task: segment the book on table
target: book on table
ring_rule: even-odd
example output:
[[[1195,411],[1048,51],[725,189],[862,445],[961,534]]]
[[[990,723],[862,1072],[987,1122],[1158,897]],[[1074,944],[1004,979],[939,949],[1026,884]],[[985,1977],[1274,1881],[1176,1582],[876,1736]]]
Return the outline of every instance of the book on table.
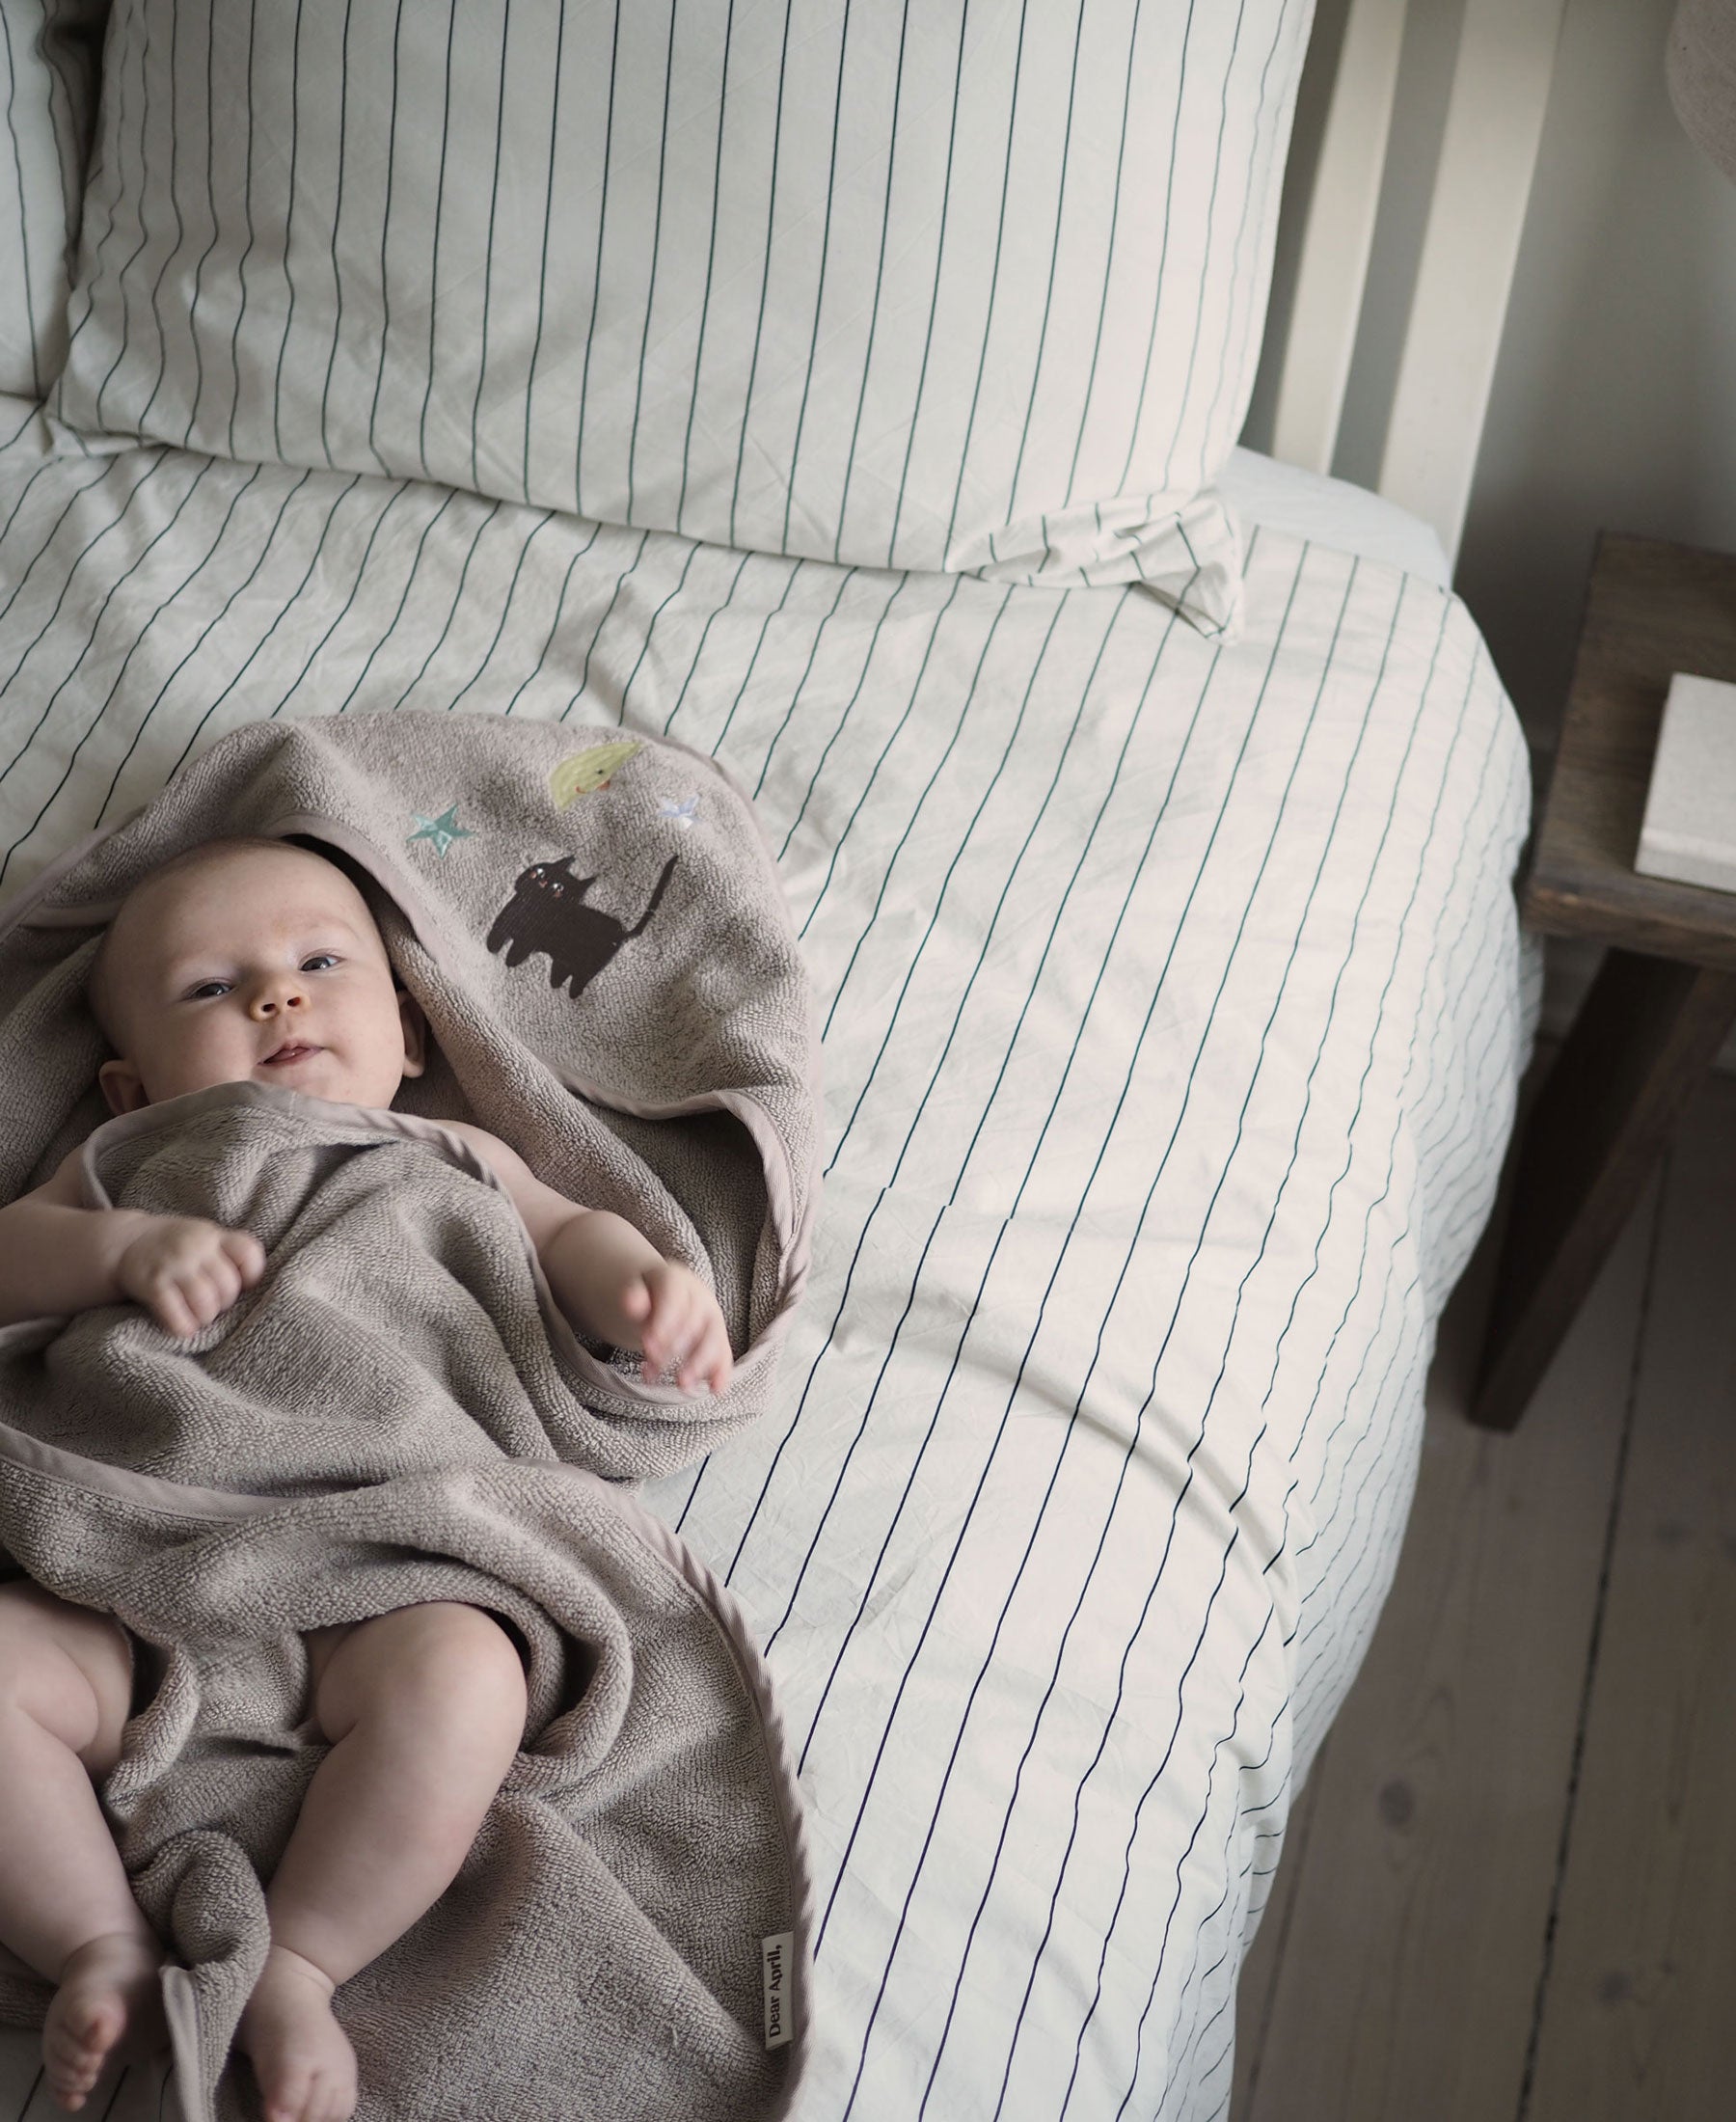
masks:
[[[1641,874],[1736,893],[1736,684],[1677,672],[1671,679],[1656,750],[1635,868]]]

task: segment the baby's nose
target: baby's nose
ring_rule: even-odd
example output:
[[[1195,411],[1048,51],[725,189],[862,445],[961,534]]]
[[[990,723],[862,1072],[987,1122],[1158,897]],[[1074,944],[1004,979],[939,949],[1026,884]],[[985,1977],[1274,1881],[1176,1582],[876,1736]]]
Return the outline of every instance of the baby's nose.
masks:
[[[281,1008],[302,1007],[304,1000],[303,987],[298,974],[273,973],[257,984],[250,999],[249,1013],[257,1021],[268,1019]]]

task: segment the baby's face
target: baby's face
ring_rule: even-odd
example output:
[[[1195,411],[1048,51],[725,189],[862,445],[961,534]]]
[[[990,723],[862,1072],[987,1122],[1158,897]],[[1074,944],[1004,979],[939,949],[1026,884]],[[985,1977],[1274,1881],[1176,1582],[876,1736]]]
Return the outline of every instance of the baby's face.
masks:
[[[104,1064],[98,1076],[112,1111],[120,1113],[230,1081],[274,1082],[316,1098],[372,1107],[389,1106],[404,1076],[423,1070],[423,1025],[416,1002],[395,993],[389,959],[365,900],[339,869],[315,855],[287,846],[278,850],[233,851],[139,888],[117,915],[106,955],[121,1058]]]

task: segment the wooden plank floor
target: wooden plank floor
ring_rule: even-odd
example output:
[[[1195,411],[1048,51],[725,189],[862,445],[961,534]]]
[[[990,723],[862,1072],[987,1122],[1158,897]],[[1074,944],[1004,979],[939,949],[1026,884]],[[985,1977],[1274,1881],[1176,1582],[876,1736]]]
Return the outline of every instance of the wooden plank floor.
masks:
[[[172,2102],[166,2059],[162,2062],[106,2072],[79,2113],[80,2122],[163,2122],[179,2111]],[[67,2113],[50,2097],[40,2069],[40,2036],[5,2029],[0,2035],[0,2115],[10,2122],[68,2122]]]
[[[1722,1790],[1736,1737],[1736,1077],[1709,1081],[1516,1434],[1491,1437],[1464,1422],[1465,1391],[1488,1288],[1491,1245],[1475,1262],[1441,1326],[1419,1489],[1393,1592],[1367,1660],[1297,1807],[1273,1895],[1241,1978],[1233,2122],[1719,2122],[1735,2114],[1736,1821]]]
[[[1417,1498],[1395,1585],[1367,1660],[1294,1811],[1273,1895],[1241,1979],[1233,2122],[1724,2122],[1735,2110],[1736,2034],[1726,2000],[1736,1984],[1736,1819],[1721,1788],[1736,1738],[1736,1076],[1709,1082],[1518,1432],[1495,1438],[1468,1427],[1462,1412],[1489,1276],[1487,1244],[1443,1319]],[[37,2080],[33,2037],[0,2034],[0,2122],[47,2122],[57,2111]],[[95,2122],[142,2122],[160,2113],[161,2074],[135,2071],[102,2088],[85,2112]]]

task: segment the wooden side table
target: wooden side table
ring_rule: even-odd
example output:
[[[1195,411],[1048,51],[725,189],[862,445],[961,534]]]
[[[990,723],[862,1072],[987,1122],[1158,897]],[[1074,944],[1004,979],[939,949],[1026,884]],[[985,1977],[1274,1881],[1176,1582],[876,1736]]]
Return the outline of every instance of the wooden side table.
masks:
[[[1484,1428],[1513,1428],[1638,1199],[1688,1097],[1706,1074],[1736,1016],[1736,895],[1642,876],[1633,868],[1666,693],[1674,670],[1736,682],[1736,558],[1675,544],[1604,533],[1597,546],[1572,685],[1547,802],[1520,903],[1524,924],[1545,934],[1587,936],[1609,946],[1603,965],[1543,1085],[1519,1147],[1515,1184],[1471,1417]]]

